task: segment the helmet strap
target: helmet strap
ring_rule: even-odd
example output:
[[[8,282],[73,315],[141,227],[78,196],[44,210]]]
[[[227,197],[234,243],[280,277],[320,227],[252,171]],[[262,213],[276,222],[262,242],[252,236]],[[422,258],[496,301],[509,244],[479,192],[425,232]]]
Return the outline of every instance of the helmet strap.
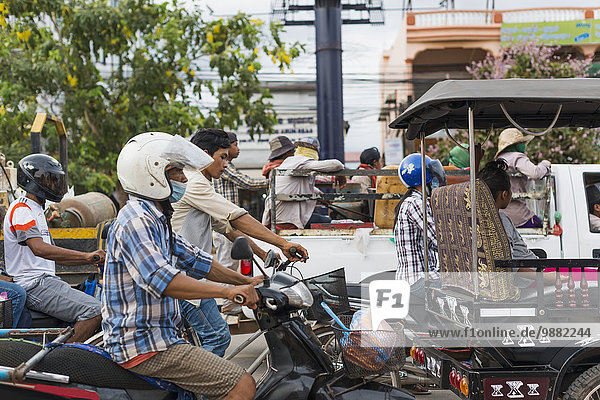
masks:
[[[168,229],[169,233],[169,246],[170,254],[173,255],[173,231],[171,221],[174,210],[169,200],[167,199],[159,202],[164,215],[165,215]]]

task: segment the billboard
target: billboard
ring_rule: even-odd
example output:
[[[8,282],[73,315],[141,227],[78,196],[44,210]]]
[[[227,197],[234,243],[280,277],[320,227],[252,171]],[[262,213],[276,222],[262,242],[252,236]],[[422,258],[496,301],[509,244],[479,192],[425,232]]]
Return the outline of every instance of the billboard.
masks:
[[[600,19],[586,19],[584,20],[545,22],[511,23],[503,23],[501,27],[501,44],[508,44],[515,41],[536,40],[542,43],[561,45],[570,45],[591,44],[600,43]]]

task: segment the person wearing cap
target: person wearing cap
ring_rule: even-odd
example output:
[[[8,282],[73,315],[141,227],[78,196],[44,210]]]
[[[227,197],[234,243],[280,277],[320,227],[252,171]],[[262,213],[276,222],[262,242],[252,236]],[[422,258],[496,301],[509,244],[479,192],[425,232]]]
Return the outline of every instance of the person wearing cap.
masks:
[[[586,187],[586,191],[589,211],[589,215],[590,229],[593,232],[600,232],[600,183],[596,183]]]
[[[83,341],[91,337],[101,323],[101,304],[97,299],[73,288],[55,274],[56,262],[68,266],[104,263],[105,254],[103,250],[92,252],[81,252],[55,246],[44,215],[44,207],[46,200],[60,202],[67,191],[66,177],[62,165],[52,157],[44,154],[31,154],[20,160],[17,167],[17,183],[27,193],[10,204],[4,219],[4,252],[6,264],[6,272],[12,277],[12,281],[23,288],[27,294],[26,306],[30,309],[50,315],[58,319],[74,324],[74,333],[69,342]]]
[[[550,173],[551,162],[544,160],[536,165],[530,161],[526,154],[526,145],[535,137],[531,135],[525,135],[516,128],[508,128],[501,132],[498,145],[498,151],[494,158],[496,159],[501,158],[505,160],[510,171],[515,171],[519,172],[524,176],[510,176],[511,186],[513,193],[523,193],[527,192],[527,183],[528,179],[535,180],[541,179]],[[504,211],[508,216],[517,228],[539,228],[543,225],[541,220],[534,212],[527,207],[525,200],[519,199],[513,199],[508,205]]]
[[[448,162],[449,160],[449,169],[459,169],[468,170],[470,166],[469,144],[460,144],[453,147],[449,153]],[[476,169],[478,172],[481,160],[484,154],[481,144],[476,144],[475,149],[476,150],[475,157],[475,163]]]
[[[381,169],[383,166],[383,164],[379,150],[375,147],[372,147],[364,150],[363,151],[360,156],[360,163],[357,169],[363,169],[367,170],[374,169]],[[361,184],[360,193],[368,193],[368,188],[376,188],[377,176],[356,176],[352,179],[357,182]]]
[[[288,137],[284,136],[277,136],[270,140],[269,144],[271,152],[268,159],[268,163],[264,165],[262,170],[262,174],[265,178],[269,178],[271,171],[276,168],[280,166],[285,159],[294,155],[295,151],[294,145]]]
[[[336,159],[326,160],[319,160],[320,143],[318,139],[310,137],[295,141],[295,155],[285,159],[278,168],[286,170],[293,169],[299,169],[323,172],[336,172],[344,168],[343,163]],[[331,222],[331,218],[315,213],[316,200],[288,201],[276,200],[276,221],[278,225],[294,227],[298,229],[309,228],[312,223],[326,223]],[[276,193],[289,194],[316,194],[321,192],[315,185],[315,176],[306,177],[282,176],[276,180]],[[267,197],[262,222],[268,227],[271,223],[271,202]],[[345,180],[339,180],[341,184],[345,184]]]

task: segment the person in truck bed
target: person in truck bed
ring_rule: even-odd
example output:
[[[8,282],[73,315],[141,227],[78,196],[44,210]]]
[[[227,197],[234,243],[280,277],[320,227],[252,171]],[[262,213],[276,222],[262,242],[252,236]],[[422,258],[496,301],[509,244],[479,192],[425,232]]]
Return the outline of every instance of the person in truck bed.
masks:
[[[337,159],[325,160],[319,160],[320,142],[315,138],[305,138],[295,142],[296,151],[294,156],[286,158],[277,169],[300,169],[327,172],[336,172],[342,170],[345,166]],[[290,201],[284,201],[276,200],[276,217],[277,225],[293,227],[298,229],[309,228],[312,223],[328,223],[332,221],[329,217],[315,213],[316,200]],[[315,177],[282,176],[276,180],[276,194],[315,194],[321,191],[315,187]],[[271,226],[271,202],[267,199],[262,221],[264,225]],[[346,183],[345,178],[340,176],[335,178],[342,186]]]
[[[527,183],[528,179],[537,180],[541,179],[550,173],[550,161],[544,160],[536,165],[530,161],[526,154],[526,145],[535,137],[530,135],[524,135],[518,130],[514,128],[509,128],[501,132],[498,147],[498,151],[495,156],[496,159],[503,159],[506,163],[509,170],[520,172],[524,176],[514,176],[510,177],[511,186],[512,190],[518,193],[522,193],[527,192]],[[527,207],[525,200],[519,199],[514,199],[505,207],[505,213],[517,228],[538,228],[542,227],[542,221],[536,216],[534,212]]]

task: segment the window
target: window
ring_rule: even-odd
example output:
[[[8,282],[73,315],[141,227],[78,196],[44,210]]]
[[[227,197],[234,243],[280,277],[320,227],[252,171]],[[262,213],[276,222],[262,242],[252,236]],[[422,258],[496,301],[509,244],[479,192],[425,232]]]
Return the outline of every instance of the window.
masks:
[[[590,232],[595,232],[600,233],[600,174],[596,173],[584,173],[583,176],[585,188],[586,199]]]

